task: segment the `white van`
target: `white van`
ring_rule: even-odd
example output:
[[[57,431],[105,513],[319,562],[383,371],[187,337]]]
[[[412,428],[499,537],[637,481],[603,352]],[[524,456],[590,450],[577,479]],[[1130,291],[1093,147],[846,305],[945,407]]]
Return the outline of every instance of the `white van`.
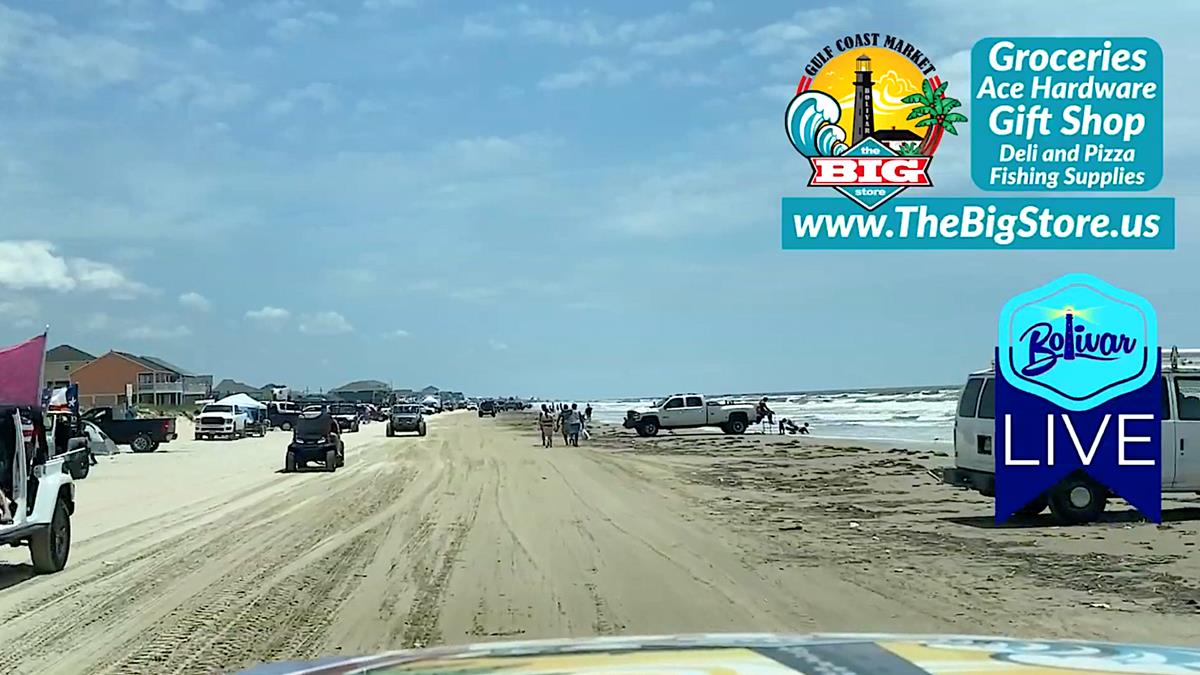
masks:
[[[1180,350],[1173,348],[1162,363],[1162,492],[1200,492],[1200,350]],[[994,414],[994,371],[990,369],[971,373],[962,391],[955,420],[954,437],[955,467],[942,470],[942,482],[974,490],[986,496],[994,496],[994,459],[993,448]],[[1020,511],[1018,515],[1033,516],[1049,507],[1056,519],[1067,524],[1092,522],[1101,515],[1111,494],[1105,487],[1083,475],[1074,475],[1065,479],[1043,496]]]

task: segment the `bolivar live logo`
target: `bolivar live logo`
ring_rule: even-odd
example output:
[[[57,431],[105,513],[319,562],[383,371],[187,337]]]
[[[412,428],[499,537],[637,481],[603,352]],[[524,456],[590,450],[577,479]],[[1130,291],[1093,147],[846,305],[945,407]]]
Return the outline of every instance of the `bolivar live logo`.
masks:
[[[963,114],[953,111],[962,103],[945,95],[948,84],[940,79],[929,59],[908,42],[894,36],[877,33],[862,33],[841,38],[820,50],[809,63],[785,114],[785,127],[794,148],[810,160],[814,172],[808,186],[834,188],[869,211],[910,187],[931,187],[928,167],[944,133],[957,134],[956,124],[968,121]],[[852,111],[844,119],[841,111]]]
[[[1017,512],[1039,512],[1048,502],[1055,514],[1077,523],[1093,520],[1103,511],[1109,492],[1123,498],[1155,523],[1161,518],[1161,417],[1163,392],[1155,310],[1147,300],[1087,274],[1072,274],[1012,298],[1001,311],[996,358],[995,437],[996,520],[1001,522]]]

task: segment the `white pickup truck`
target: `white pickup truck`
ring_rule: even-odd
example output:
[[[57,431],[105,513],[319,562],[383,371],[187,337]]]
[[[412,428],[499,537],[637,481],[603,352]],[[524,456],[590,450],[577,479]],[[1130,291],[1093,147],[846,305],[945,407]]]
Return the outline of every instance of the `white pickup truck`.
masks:
[[[623,427],[635,429],[640,436],[648,437],[656,435],[659,429],[675,429],[717,427],[728,434],[741,434],[757,419],[754,404],[729,404],[707,399],[700,394],[688,393],[668,396],[650,407],[629,410],[623,423]]]
[[[221,438],[238,439],[246,436],[246,427],[248,415],[245,411],[237,406],[216,403],[212,403],[205,406],[196,418],[195,435],[196,440]]]

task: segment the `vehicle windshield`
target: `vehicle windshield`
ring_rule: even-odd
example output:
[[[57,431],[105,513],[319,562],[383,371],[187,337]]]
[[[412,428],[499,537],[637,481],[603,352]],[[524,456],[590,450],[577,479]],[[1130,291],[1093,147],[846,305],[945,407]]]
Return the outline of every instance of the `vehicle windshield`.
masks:
[[[203,409],[202,413],[231,413],[234,411],[232,406],[228,405],[208,405]]]
[[[330,410],[331,414],[338,415],[357,414],[358,410],[356,406],[345,404],[335,404],[330,406]]]
[[[417,405],[398,405],[392,407],[392,412],[396,414],[415,414],[421,412],[421,407]]]

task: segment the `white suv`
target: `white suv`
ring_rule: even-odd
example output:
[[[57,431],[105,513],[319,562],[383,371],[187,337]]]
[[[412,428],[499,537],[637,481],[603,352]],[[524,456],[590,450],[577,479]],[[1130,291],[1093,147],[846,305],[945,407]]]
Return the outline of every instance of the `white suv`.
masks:
[[[1200,492],[1200,350],[1173,350],[1162,361],[1162,492]],[[986,496],[994,496],[994,474],[995,460],[993,452],[995,372],[989,369],[972,373],[963,389],[956,416],[954,434],[955,467],[942,470],[942,482],[972,489]],[[1104,486],[1083,475],[1074,475],[1065,479],[1039,499],[1017,513],[1026,516],[1036,515],[1049,506],[1055,518],[1064,523],[1082,523],[1094,521],[1101,515],[1111,494]]]

